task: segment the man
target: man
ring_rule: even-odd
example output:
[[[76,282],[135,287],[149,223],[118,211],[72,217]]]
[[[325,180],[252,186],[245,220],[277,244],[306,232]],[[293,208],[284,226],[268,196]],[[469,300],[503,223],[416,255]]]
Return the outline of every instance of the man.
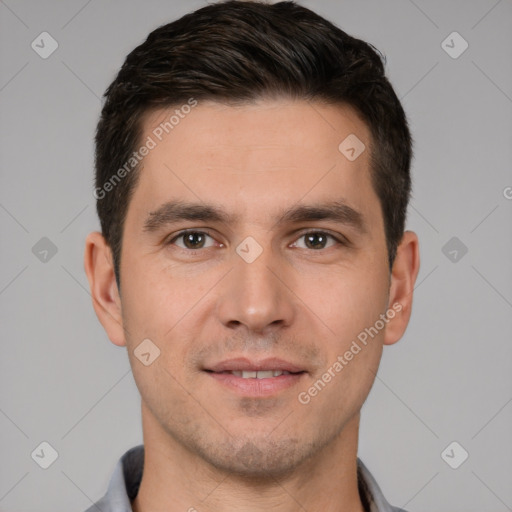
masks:
[[[115,80],[109,87],[96,134],[96,198],[102,233],[91,233],[86,239],[85,266],[96,312],[112,343],[127,347],[133,374],[141,396],[144,445],[133,448],[119,460],[105,497],[89,509],[120,512],[231,511],[399,511],[388,504],[371,474],[357,456],[360,410],[375,379],[383,347],[401,339],[410,317],[414,284],[419,268],[418,239],[404,227],[410,188],[411,139],[403,109],[384,73],[381,57],[369,44],[351,37],[311,11],[292,2],[266,3],[230,1],[204,7],[152,32],[144,43],[130,53]]]

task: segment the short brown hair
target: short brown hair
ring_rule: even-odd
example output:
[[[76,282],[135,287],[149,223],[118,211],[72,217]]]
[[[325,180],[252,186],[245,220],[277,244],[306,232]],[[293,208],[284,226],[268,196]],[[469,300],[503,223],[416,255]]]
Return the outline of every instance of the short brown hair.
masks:
[[[130,159],[141,138],[142,118],[148,111],[187,103],[190,99],[244,104],[269,97],[279,97],[352,106],[368,126],[371,134],[371,174],[373,186],[380,201],[384,220],[390,269],[403,233],[411,186],[410,167],[412,156],[412,140],[403,108],[384,72],[385,58],[370,44],[350,36],[330,22],[310,10],[291,1],[268,4],[255,1],[231,0],[203,7],[151,32],[145,41],[129,54],[115,79],[105,91],[105,101],[96,132],[95,175],[97,208],[103,235],[112,250],[117,284],[121,285],[119,271],[124,220],[140,171],[140,165],[135,166],[105,192],[104,186]]]

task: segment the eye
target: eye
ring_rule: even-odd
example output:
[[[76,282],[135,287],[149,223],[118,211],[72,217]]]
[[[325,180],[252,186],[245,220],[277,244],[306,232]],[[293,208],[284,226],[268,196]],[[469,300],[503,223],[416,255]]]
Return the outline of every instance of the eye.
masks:
[[[333,245],[340,244],[344,244],[341,240],[328,233],[321,231],[310,231],[301,235],[298,240],[304,239],[304,246],[298,246],[301,248],[311,249],[316,250],[325,249]],[[298,242],[295,242],[291,247],[297,247]],[[329,239],[334,242],[330,244],[332,245],[327,245],[329,241]]]
[[[215,246],[215,240],[207,232],[192,230],[185,230],[178,233],[167,242],[167,245],[175,245],[180,248],[189,251],[204,249]],[[323,231],[309,231],[301,235],[291,246],[306,249],[318,251],[324,249],[337,245],[346,245],[342,238],[338,237]],[[216,244],[221,248],[224,244]],[[304,244],[299,242],[304,239]],[[210,241],[208,244],[208,238]]]
[[[204,232],[199,231],[187,230],[179,233],[166,243],[169,244],[175,244],[179,239],[183,245],[176,243],[177,246],[183,249],[191,250],[202,249],[210,247],[214,245],[212,242],[210,245],[205,245],[208,238],[212,240],[214,239],[211,236]]]

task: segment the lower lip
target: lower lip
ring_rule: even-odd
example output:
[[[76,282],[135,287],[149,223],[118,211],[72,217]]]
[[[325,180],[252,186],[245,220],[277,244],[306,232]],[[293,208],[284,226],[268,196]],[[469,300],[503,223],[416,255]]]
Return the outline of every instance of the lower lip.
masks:
[[[261,379],[253,378],[243,378],[227,373],[222,373],[206,372],[218,382],[245,396],[269,396],[275,394],[280,391],[287,389],[297,384],[305,374],[305,372],[301,373],[282,375],[275,377]]]

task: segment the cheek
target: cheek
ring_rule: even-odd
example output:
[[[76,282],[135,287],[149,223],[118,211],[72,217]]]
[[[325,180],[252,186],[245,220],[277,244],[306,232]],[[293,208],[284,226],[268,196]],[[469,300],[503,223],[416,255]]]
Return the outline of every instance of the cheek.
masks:
[[[133,262],[132,271],[129,278],[125,280],[124,295],[122,299],[122,312],[124,329],[136,380],[140,379],[141,386],[145,383],[149,388],[159,385],[158,389],[174,389],[178,385],[173,376],[181,382],[184,374],[192,370],[187,364],[187,354],[194,349],[196,339],[199,339],[206,315],[204,298],[215,283],[215,276],[192,279],[174,272],[170,268],[159,265],[146,265]],[[142,353],[143,341],[147,339],[151,342],[145,342],[152,358],[154,353],[159,355],[147,368],[138,360],[134,351]]]
[[[330,338],[337,340],[338,349],[357,337],[361,331],[373,325],[379,319],[379,315],[385,312],[387,303],[388,291],[386,280],[381,273],[373,272],[368,268],[364,271],[351,268],[342,268],[319,279],[303,281],[298,294],[303,299],[305,306],[313,312],[319,321],[319,325],[324,325]]]
[[[146,257],[126,259],[126,267],[130,269],[122,284],[122,306],[125,325],[129,332],[137,336],[154,337],[163,341],[170,330],[184,317],[191,311],[208,289],[208,279],[192,279],[188,276],[174,272],[172,266],[167,264],[162,264],[161,259],[151,254]]]
[[[181,375],[176,373],[174,368],[170,368],[163,352],[150,366],[144,366],[137,359],[132,359],[131,363],[134,379],[144,405],[150,409],[154,417],[158,419],[164,425],[187,425],[193,417],[201,414],[200,407],[190,397],[184,386],[180,384],[183,380]],[[182,413],[185,411],[191,411],[189,415]]]

